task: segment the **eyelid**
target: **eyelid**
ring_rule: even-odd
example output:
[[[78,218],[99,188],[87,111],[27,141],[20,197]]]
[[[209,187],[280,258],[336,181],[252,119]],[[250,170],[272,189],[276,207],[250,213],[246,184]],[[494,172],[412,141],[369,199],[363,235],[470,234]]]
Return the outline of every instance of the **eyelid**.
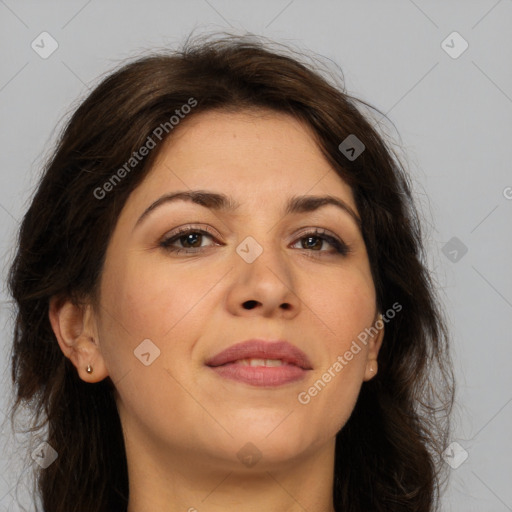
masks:
[[[323,235],[327,235],[341,242],[344,242],[340,237],[333,232],[325,228],[311,226],[303,228],[298,232],[293,234],[293,239],[300,238],[307,235],[316,235],[314,234]]]
[[[197,223],[192,223],[179,226],[170,231],[166,233],[161,237],[160,241],[166,241],[179,235],[191,231],[205,232],[212,237],[220,238],[223,236],[208,225]]]

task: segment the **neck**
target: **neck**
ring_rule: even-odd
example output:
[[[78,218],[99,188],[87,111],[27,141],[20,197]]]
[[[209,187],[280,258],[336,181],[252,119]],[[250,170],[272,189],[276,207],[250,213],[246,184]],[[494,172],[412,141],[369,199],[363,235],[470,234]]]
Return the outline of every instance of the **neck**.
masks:
[[[135,460],[127,449],[130,496],[127,512],[227,512],[232,510],[238,512],[254,512],[264,510],[270,512],[334,512],[332,497],[334,466],[334,439],[309,456],[303,456],[293,461],[265,463],[264,457],[250,469],[237,462],[230,463],[210,460],[196,460],[190,455],[177,454],[175,458],[161,452],[157,454],[147,450],[138,451]]]

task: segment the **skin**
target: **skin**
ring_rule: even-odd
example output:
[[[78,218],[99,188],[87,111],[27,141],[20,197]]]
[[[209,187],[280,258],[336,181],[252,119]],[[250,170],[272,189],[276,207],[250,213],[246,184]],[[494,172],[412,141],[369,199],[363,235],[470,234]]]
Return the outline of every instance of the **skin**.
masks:
[[[92,384],[110,376],[116,387],[116,399],[125,437],[130,487],[129,512],[220,511],[333,511],[332,494],[335,436],[353,411],[362,383],[375,376],[377,356],[384,336],[382,328],[307,405],[298,402],[298,394],[309,389],[377,318],[375,290],[362,234],[350,215],[331,204],[312,212],[283,216],[284,205],[292,195],[332,195],[344,200],[357,213],[352,191],[323,157],[308,127],[286,114],[264,111],[199,113],[182,122],[166,142],[148,176],[130,196],[121,213],[109,245],[101,280],[100,305],[79,307],[52,299],[49,318],[63,353],[74,363],[81,379]],[[208,358],[233,344],[251,338],[286,339],[304,351],[314,365],[303,380],[275,387],[258,387],[222,378],[203,364]],[[164,194],[189,189],[219,192],[232,196],[241,206],[234,212],[218,212],[185,200],[157,207],[134,229],[137,220],[150,204]],[[179,226],[210,227],[214,237],[204,236],[194,244],[203,252],[174,254],[158,245]],[[329,242],[315,238],[309,247],[302,233],[318,227],[326,229],[351,247],[348,255],[338,254]],[[235,248],[249,235],[264,249],[252,264],[241,258]],[[159,348],[161,354],[146,367],[133,352],[147,338]],[[253,443],[262,458],[250,468],[236,456],[245,443]],[[173,246],[183,248],[188,240],[180,239]],[[243,307],[248,300],[256,301],[253,309]],[[94,368],[91,374],[85,372],[88,363]]]

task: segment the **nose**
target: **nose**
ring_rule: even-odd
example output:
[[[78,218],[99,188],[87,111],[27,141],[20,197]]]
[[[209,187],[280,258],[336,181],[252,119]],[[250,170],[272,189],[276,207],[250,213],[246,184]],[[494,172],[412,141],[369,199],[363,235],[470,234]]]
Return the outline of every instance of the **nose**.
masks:
[[[292,269],[286,260],[286,255],[278,248],[264,247],[263,252],[253,261],[249,263],[235,253],[235,271],[231,273],[233,281],[229,289],[227,300],[227,307],[233,315],[292,318],[298,314],[301,306],[301,302],[295,290],[296,277],[292,276]]]

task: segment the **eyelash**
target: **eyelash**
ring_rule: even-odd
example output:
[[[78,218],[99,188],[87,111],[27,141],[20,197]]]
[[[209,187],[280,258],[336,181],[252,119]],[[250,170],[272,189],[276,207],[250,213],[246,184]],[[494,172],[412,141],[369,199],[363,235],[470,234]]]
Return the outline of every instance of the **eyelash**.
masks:
[[[208,236],[214,239],[214,235],[205,229],[194,228],[189,226],[189,227],[180,228],[176,233],[171,236],[160,241],[159,246],[167,251],[177,255],[181,253],[196,254],[203,251],[204,247],[190,248],[184,248],[174,247],[170,245],[182,237],[189,234],[199,234]],[[315,228],[313,231],[302,233],[297,241],[310,237],[314,238],[318,238],[327,242],[334,247],[335,252],[342,256],[346,256],[352,251],[347,244],[335,237],[328,235],[326,231],[320,228]],[[307,252],[309,257],[318,257],[315,252],[332,254],[332,252],[320,250],[316,251],[302,248],[300,249]]]

